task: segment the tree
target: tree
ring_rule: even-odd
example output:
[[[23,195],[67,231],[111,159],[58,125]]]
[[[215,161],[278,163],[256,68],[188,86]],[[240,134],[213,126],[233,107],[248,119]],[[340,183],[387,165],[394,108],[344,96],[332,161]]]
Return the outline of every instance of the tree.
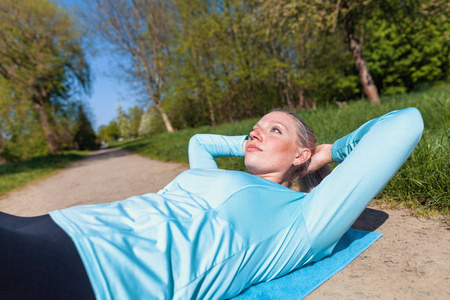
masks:
[[[147,97],[155,104],[163,119],[168,132],[174,131],[170,120],[162,105],[167,87],[166,86],[168,67],[170,63],[170,40],[172,21],[170,17],[170,2],[166,0],[96,0],[92,2],[86,2],[83,17],[86,23],[91,29],[93,34],[107,42],[115,51],[128,60],[120,65],[128,78],[146,93]]]
[[[152,132],[152,115],[151,115],[148,113],[144,113],[144,114],[141,119],[140,125],[138,130],[139,136],[149,136]]]
[[[128,116],[131,122],[130,127],[131,125],[131,136],[136,137],[140,136],[139,135],[139,129],[144,112],[142,108],[138,106],[134,106],[129,109],[129,113]]]
[[[150,106],[147,110],[142,116],[140,124],[138,134],[139,132],[139,136],[144,136],[155,135],[163,132],[164,130],[164,126],[161,118],[157,110],[152,106]]]
[[[112,142],[117,140],[120,136],[120,134],[118,126],[116,121],[112,121],[106,126],[102,126],[99,128],[98,135],[99,139],[106,142]]]
[[[38,115],[37,111],[32,109],[31,104],[26,102],[20,103],[21,96],[20,92],[15,92],[13,88],[10,86],[10,82],[0,76],[0,156],[8,161],[18,161],[30,158],[34,156],[49,154],[49,149],[45,141],[45,136],[41,126],[38,120]]]
[[[61,137],[58,131],[55,113],[64,107],[64,102],[68,100],[74,91],[89,91],[90,81],[89,67],[84,57],[80,39],[73,22],[63,10],[50,1],[44,0],[2,0],[0,4],[0,76],[9,81],[16,94],[14,103],[11,107],[11,113],[23,106],[31,104],[38,110],[40,122],[49,148],[52,153],[58,152],[61,148]]]
[[[75,148],[79,150],[93,150],[98,148],[97,137],[93,129],[90,121],[88,117],[82,104],[78,104],[77,107],[77,112],[78,110],[76,124],[74,131],[74,140]]]
[[[178,32],[174,37],[176,41],[172,52],[173,64],[171,68],[170,79],[171,84],[170,95],[170,109],[177,119],[182,119],[180,126],[197,126],[207,124],[213,125],[226,121],[232,122],[237,119],[254,116],[263,113],[271,108],[278,105],[278,97],[274,95],[272,74],[271,65],[259,36],[256,31],[262,29],[256,26],[252,16],[254,12],[254,1],[233,0],[211,1],[194,0],[189,2],[183,1],[176,1]]]
[[[131,137],[132,131],[131,125],[131,121],[129,117],[123,109],[119,103],[117,103],[117,109],[118,113],[117,120],[117,126],[119,130],[120,135],[124,138],[128,138]]]
[[[384,94],[391,94],[407,92],[421,85],[447,79],[450,66],[450,21],[450,7],[447,1],[436,0],[432,1],[388,1],[371,14],[371,18],[366,21],[365,31],[366,39],[366,56],[370,67],[373,71],[374,79]]]
[[[310,75],[317,70],[317,65],[312,65],[313,57],[324,44],[321,40],[322,34],[330,25],[333,15],[328,13],[329,4],[304,0],[256,0],[257,5],[255,11],[256,24],[260,29],[258,30],[260,37],[266,44],[266,53],[271,59],[270,65],[266,65],[267,69],[273,69],[276,80],[277,89],[284,105],[304,109],[315,105],[315,101],[311,103],[305,99],[305,94],[318,81]],[[319,74],[320,79],[328,74]],[[315,96],[318,91],[314,91]],[[297,104],[294,99],[298,99]],[[318,98],[313,96],[311,98]]]
[[[175,0],[178,19],[177,17],[178,30],[175,34],[176,45],[172,53],[173,63],[172,72],[170,77],[173,84],[170,92],[179,99],[181,94],[189,102],[190,108],[195,110],[196,119],[202,122],[204,113],[209,112],[210,125],[214,126],[217,122],[215,108],[219,105],[216,100],[218,95],[217,75],[214,69],[214,54],[215,46],[214,32],[217,28],[217,22],[215,18],[211,18],[210,9],[214,10],[214,6],[206,1],[196,0],[190,2]],[[180,101],[176,104],[186,108],[185,104]],[[198,123],[198,121],[192,121],[188,123]]]
[[[323,44],[319,40],[327,35],[334,34],[338,26],[342,28],[351,52],[365,93],[371,102],[379,103],[379,95],[366,63],[361,44],[361,36],[366,14],[374,7],[385,1],[362,0],[342,1],[311,1],[275,0],[261,1],[260,14],[271,38],[271,47],[276,59],[281,59],[281,63],[295,62],[295,69],[291,71],[284,67],[279,71],[286,80],[288,87],[294,82],[293,78],[297,78],[298,82],[305,85],[299,91],[300,106],[304,105],[303,94],[308,83],[303,79],[312,77],[310,73],[318,71],[315,65],[311,65],[313,56],[317,53],[316,47],[321,48]],[[287,101],[292,95],[286,94]],[[282,88],[287,92],[290,88]],[[321,88],[327,88],[326,84]],[[296,70],[300,71],[298,75]],[[330,74],[321,74],[325,76]]]

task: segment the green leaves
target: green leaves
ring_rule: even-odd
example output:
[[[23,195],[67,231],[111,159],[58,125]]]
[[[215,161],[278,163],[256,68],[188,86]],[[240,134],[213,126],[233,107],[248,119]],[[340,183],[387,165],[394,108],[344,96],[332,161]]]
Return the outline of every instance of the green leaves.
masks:
[[[389,1],[387,7],[381,6],[373,12],[371,17],[367,21],[365,27],[365,53],[368,64],[374,75],[375,80],[384,94],[404,93],[413,89],[422,84],[443,80],[448,76],[450,49],[448,41],[450,33],[450,23],[443,21],[450,16],[450,9],[445,1],[407,1],[400,3]]]
[[[4,137],[3,156],[25,158],[40,154],[44,151],[57,152],[66,147],[71,147],[71,137],[66,133],[70,131],[71,123],[68,118],[71,114],[70,109],[73,102],[73,95],[79,92],[89,92],[90,82],[90,71],[81,46],[80,36],[74,27],[74,23],[62,9],[52,2],[47,0],[5,0],[0,2],[0,85],[7,87],[6,92],[0,95],[0,102],[9,104],[0,110],[1,135]]]

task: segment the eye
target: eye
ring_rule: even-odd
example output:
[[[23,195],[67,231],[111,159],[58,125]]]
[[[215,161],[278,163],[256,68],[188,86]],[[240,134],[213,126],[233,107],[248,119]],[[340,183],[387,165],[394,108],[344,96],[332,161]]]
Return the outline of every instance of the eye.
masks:
[[[273,127],[272,129],[272,133],[273,132],[277,133],[282,134],[281,130],[277,127]]]

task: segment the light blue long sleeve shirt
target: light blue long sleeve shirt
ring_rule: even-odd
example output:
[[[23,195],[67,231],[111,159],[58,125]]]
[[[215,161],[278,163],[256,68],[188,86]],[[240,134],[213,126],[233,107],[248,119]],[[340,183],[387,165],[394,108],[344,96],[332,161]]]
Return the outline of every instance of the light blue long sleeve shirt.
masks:
[[[419,140],[423,126],[418,110],[406,109],[370,121],[351,134],[335,142],[332,151],[333,159],[341,164],[317,187],[309,194],[296,192],[271,181],[244,172],[220,170],[213,159],[222,156],[243,156],[242,146],[245,136],[230,137],[215,135],[195,135],[190,142],[189,149],[190,169],[182,173],[157,194],[147,194],[108,204],[81,206],[50,212],[52,219],[73,239],[86,269],[97,299],[220,299],[233,297],[252,284],[281,276],[311,261],[317,260],[329,254],[340,238],[372,199],[385,185],[407,158]],[[367,163],[368,158],[375,160]],[[385,158],[387,152],[391,157]]]

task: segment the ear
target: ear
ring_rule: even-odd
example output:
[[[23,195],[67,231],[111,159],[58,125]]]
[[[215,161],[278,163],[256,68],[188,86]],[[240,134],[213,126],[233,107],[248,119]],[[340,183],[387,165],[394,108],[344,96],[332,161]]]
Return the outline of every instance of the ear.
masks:
[[[302,148],[301,151],[298,152],[293,163],[296,166],[302,165],[303,164],[311,158],[311,150],[307,148]]]

